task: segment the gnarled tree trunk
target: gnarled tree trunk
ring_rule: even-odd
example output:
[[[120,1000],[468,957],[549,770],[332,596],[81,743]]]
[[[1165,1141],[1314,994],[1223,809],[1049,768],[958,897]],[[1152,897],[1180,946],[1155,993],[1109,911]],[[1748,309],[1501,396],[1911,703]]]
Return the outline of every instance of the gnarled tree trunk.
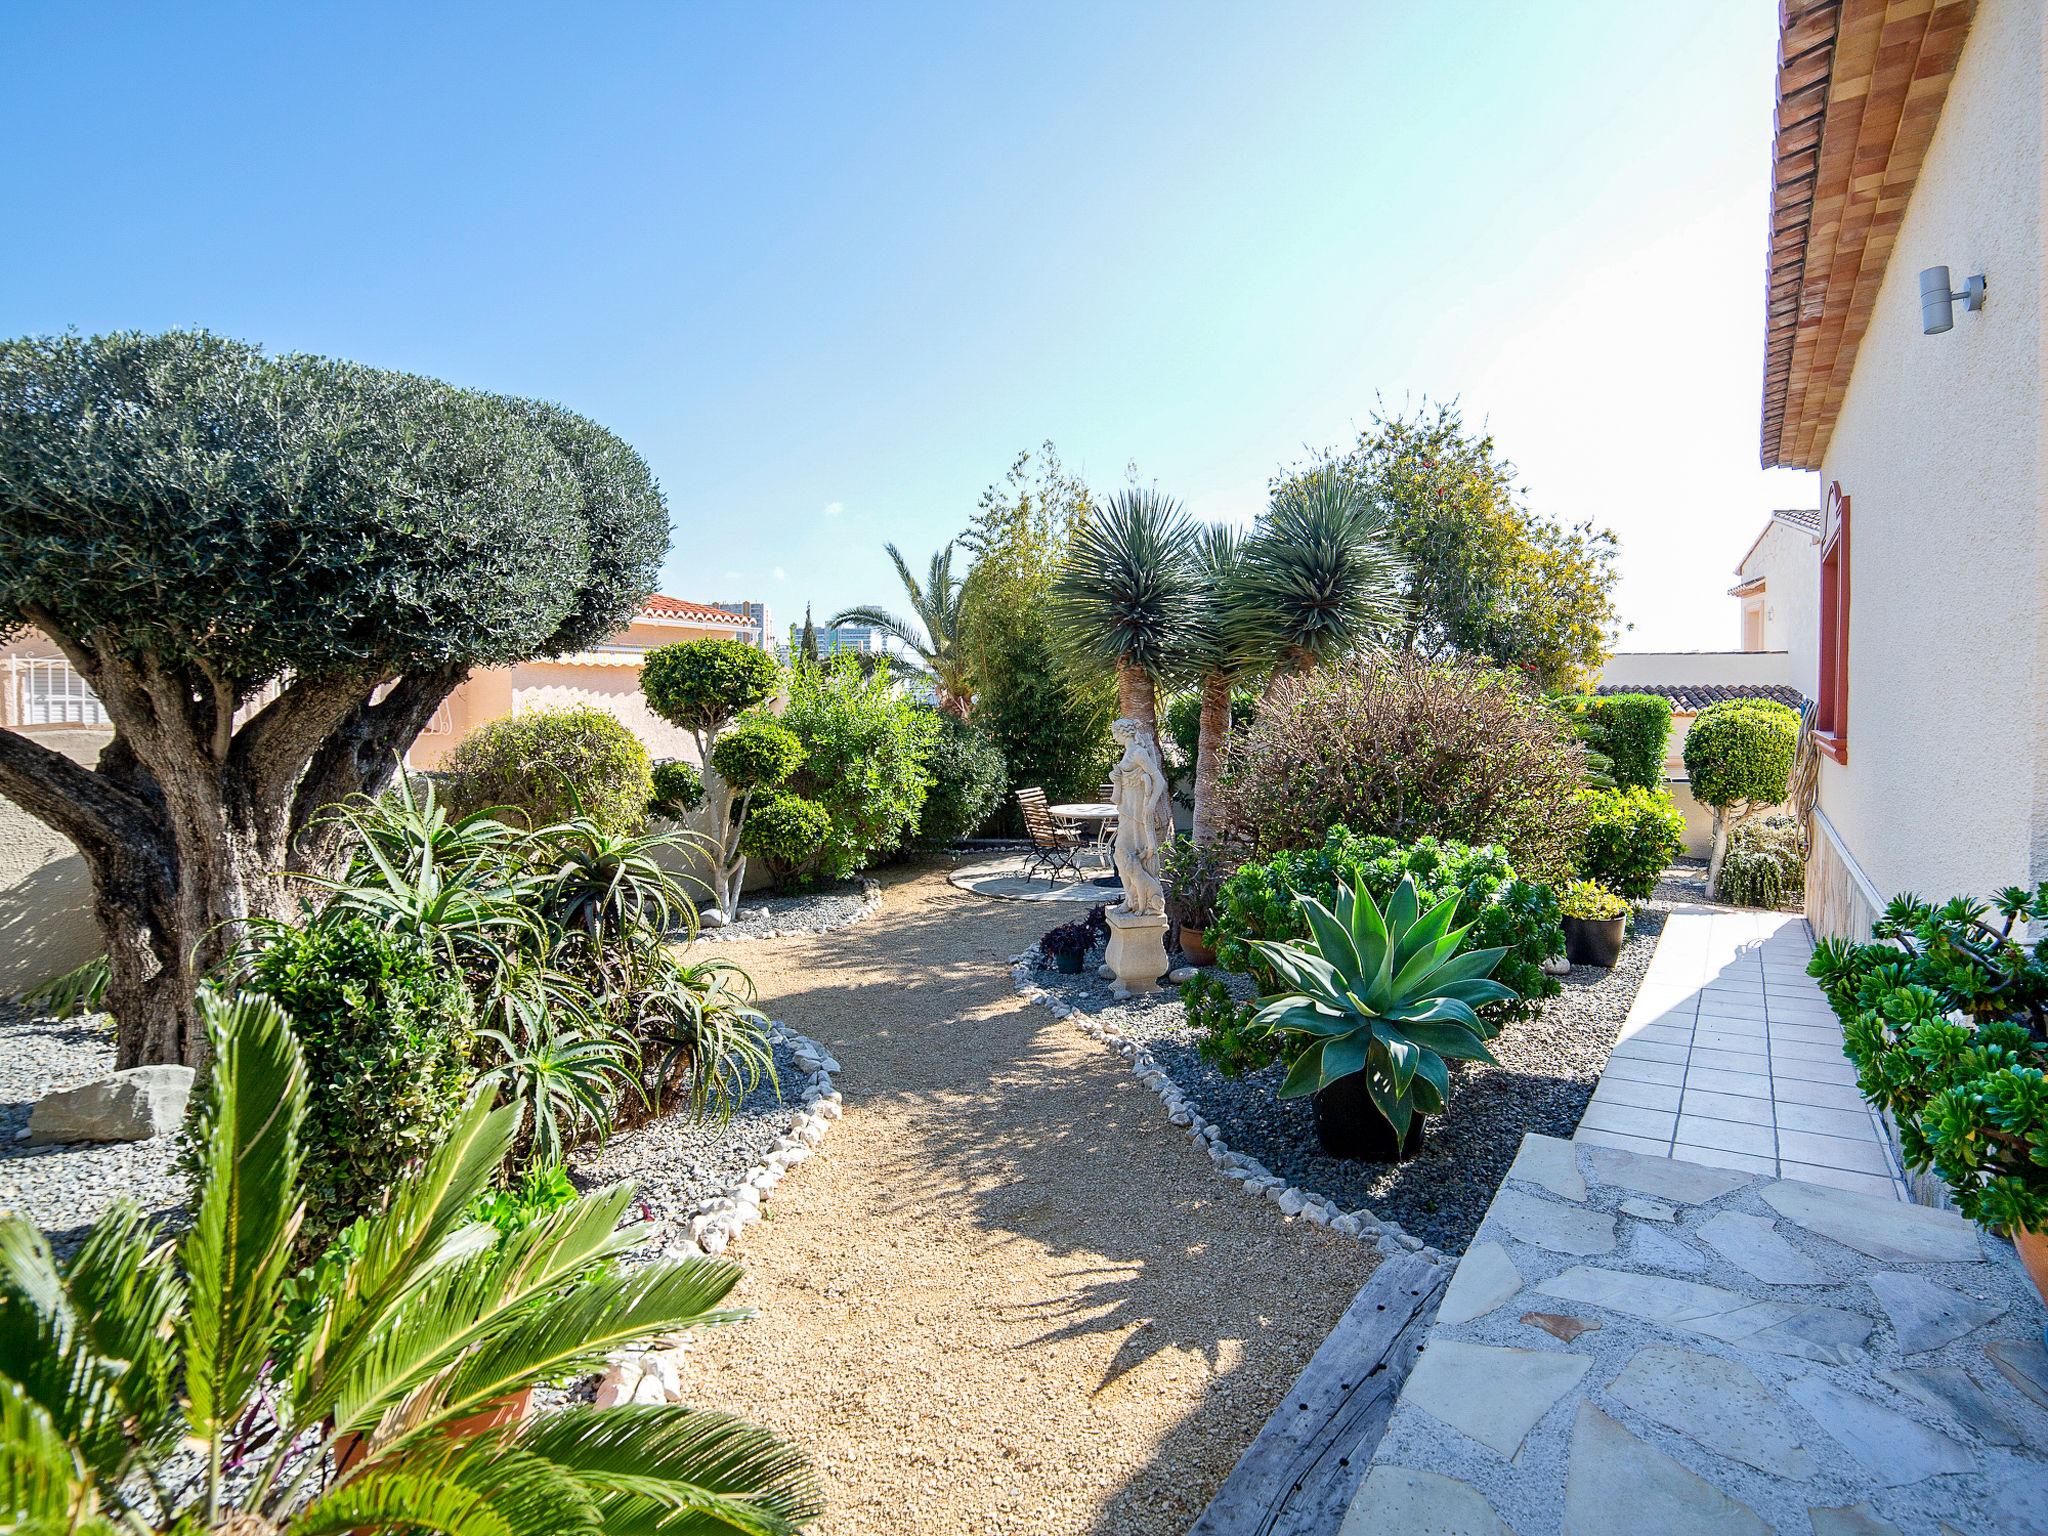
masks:
[[[1223,770],[1223,759],[1231,726],[1231,680],[1226,676],[1212,673],[1204,677],[1202,683],[1194,793],[1192,836],[1197,845],[1213,844],[1222,834],[1215,792]]]

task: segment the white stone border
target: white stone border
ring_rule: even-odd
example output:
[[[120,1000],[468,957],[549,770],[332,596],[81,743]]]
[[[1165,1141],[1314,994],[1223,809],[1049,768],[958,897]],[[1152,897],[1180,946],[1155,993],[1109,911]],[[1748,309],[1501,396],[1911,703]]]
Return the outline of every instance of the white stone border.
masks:
[[[861,905],[850,916],[821,928],[801,925],[782,927],[759,927],[740,925],[711,928],[700,926],[692,943],[716,944],[774,938],[818,935],[843,930],[864,921],[873,915],[880,905],[882,892],[879,882],[871,877],[862,877]]]
[[[1251,1156],[1229,1150],[1218,1127],[1195,1109],[1161,1064],[1143,1046],[1035,981],[1042,957],[1037,946],[1011,959],[1012,982],[1018,994],[1045,1007],[1054,1017],[1070,1021],[1085,1036],[1102,1043],[1129,1062],[1133,1076],[1161,1097],[1171,1123],[1187,1129],[1190,1140],[1205,1151],[1213,1165],[1249,1195],[1268,1199],[1287,1218],[1299,1217],[1311,1223],[1373,1245],[1382,1258],[1409,1251],[1432,1263],[1443,1263],[1447,1257],[1407,1232],[1395,1221],[1378,1217],[1366,1206],[1346,1213],[1325,1196],[1289,1183]]]
[[[699,1201],[688,1216],[674,1222],[648,1246],[647,1256],[676,1259],[720,1254],[744,1227],[762,1217],[762,1202],[789,1170],[809,1159],[832,1123],[842,1116],[842,1098],[832,1081],[842,1066],[822,1045],[771,1020],[770,1041],[787,1045],[802,1075],[795,1103],[798,1111],[789,1129],[773,1141],[766,1156],[726,1189]],[[616,1355],[597,1381],[596,1407],[631,1402],[658,1404],[683,1400],[679,1364],[692,1336],[687,1332],[664,1341],[657,1347],[628,1350]]]

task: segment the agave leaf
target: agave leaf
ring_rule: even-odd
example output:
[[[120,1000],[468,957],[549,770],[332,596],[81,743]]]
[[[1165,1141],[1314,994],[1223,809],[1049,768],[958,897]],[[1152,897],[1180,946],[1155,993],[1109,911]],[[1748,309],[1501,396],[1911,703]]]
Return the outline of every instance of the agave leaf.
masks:
[[[1419,1045],[1439,1056],[1490,1062],[1494,1061],[1482,1038],[1470,1030],[1454,1023],[1432,1021],[1412,1022],[1402,1023],[1402,1031]]]
[[[1348,1032],[1356,1027],[1356,1018],[1296,994],[1290,994],[1273,1000],[1254,1015],[1253,1023],[1262,1027],[1329,1037]]]
[[[1315,1092],[1322,1084],[1321,1061],[1329,1041],[1318,1037],[1311,1042],[1293,1062],[1283,1082],[1276,1092],[1276,1097],[1283,1099],[1301,1097]]]
[[[1371,1041],[1371,1030],[1355,1027],[1350,1033],[1332,1039],[1325,1045],[1320,1070],[1320,1087],[1365,1070]]]
[[[1421,1054],[1412,1088],[1416,1108],[1426,1114],[1440,1113],[1447,1101],[1449,1089],[1448,1071],[1440,1055],[1425,1050]]]
[[[1437,995],[1456,999],[1476,1009],[1494,1002],[1511,1000],[1517,996],[1513,989],[1500,982],[1484,978],[1471,978],[1435,988]]]
[[[1489,976],[1508,952],[1505,946],[1480,950],[1473,950],[1444,961],[1431,977],[1432,987],[1439,990],[1451,983],[1479,977]]]
[[[1375,1038],[1365,1079],[1374,1103],[1393,1128],[1397,1137],[1406,1138],[1412,1118],[1412,1098],[1407,1094],[1396,1090],[1393,1085],[1392,1070],[1385,1053],[1384,1042]]]
[[[1330,910],[1312,898],[1301,897],[1298,904],[1308,923],[1317,951],[1323,959],[1333,964],[1353,988],[1363,986],[1366,980],[1360,973],[1360,957],[1350,932]]]
[[[1383,973],[1391,941],[1384,919],[1362,879],[1357,879],[1350,928],[1359,963],[1360,976],[1369,982]]]
[[[1454,998],[1436,997],[1418,1000],[1389,1011],[1384,1017],[1398,1024],[1406,1032],[1414,1023],[1445,1022],[1456,1024],[1476,1033],[1481,1033],[1481,1023],[1474,1009]]]
[[[1396,946],[1394,965],[1398,972],[1415,954],[1434,946],[1448,933],[1458,905],[1458,896],[1452,895],[1439,902],[1406,929]]]
[[[1390,897],[1385,916],[1387,928],[1398,946],[1416,922],[1419,909],[1419,894],[1412,875],[1405,875]]]
[[[1334,965],[1315,952],[1288,944],[1259,940],[1252,945],[1272,969],[1301,992],[1334,998],[1343,995],[1342,978]]]
[[[1415,1042],[1381,1025],[1374,1029],[1374,1037],[1384,1051],[1392,1075],[1394,1091],[1406,1095],[1424,1052]]]

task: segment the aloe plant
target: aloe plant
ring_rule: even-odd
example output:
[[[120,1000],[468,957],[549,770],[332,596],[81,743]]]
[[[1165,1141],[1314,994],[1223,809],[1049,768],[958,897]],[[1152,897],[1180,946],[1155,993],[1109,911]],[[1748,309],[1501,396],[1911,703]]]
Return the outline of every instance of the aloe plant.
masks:
[[[1413,877],[1404,878],[1382,913],[1355,869],[1349,881],[1338,881],[1333,908],[1306,896],[1299,899],[1311,932],[1305,944],[1254,941],[1254,949],[1290,989],[1261,998],[1254,1026],[1307,1040],[1277,1093],[1282,1099],[1309,1095],[1353,1074],[1364,1073],[1373,1102],[1399,1136],[1406,1137],[1414,1115],[1441,1113],[1450,1088],[1445,1058],[1493,1061],[1485,1042],[1493,1032],[1475,1010],[1488,1004],[1515,999],[1513,990],[1489,976],[1507,952],[1504,948],[1462,950],[1471,925],[1454,927],[1458,898],[1451,895],[1423,912]]]

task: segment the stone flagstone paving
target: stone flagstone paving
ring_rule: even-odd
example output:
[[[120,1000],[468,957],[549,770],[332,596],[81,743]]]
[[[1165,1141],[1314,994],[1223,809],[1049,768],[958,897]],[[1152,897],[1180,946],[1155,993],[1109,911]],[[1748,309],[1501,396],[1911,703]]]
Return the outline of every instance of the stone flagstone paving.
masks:
[[[1462,1261],[1342,1528],[1342,1536],[1398,1531],[1504,1536],[1706,1533],[2013,1536],[2048,1532],[2048,1352],[2042,1345],[2044,1309],[2009,1245],[1948,1212],[1834,1188],[1590,1143],[1530,1136]]]
[[[1838,1021],[1805,968],[1813,948],[1804,920],[1795,914],[1694,906],[1672,911],[1598,1087],[1581,1119],[1577,1140],[1883,1195],[1907,1196],[1888,1137],[1856,1089]]]

